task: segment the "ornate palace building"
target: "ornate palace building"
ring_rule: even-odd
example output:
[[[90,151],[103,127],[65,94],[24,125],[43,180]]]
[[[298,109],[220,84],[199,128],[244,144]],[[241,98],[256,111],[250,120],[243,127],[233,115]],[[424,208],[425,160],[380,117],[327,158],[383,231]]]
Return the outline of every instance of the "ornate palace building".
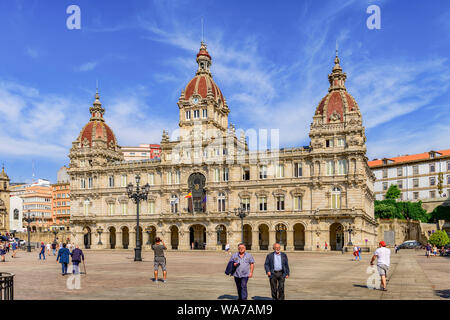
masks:
[[[355,100],[347,91],[345,85],[346,76],[336,55],[332,72],[328,77],[330,85],[328,92],[316,108],[310,130],[310,147],[289,148],[260,151],[249,150],[245,136],[236,137],[235,127],[228,122],[229,108],[226,100],[210,72],[212,59],[203,42],[197,55],[198,68],[195,76],[182,91],[178,102],[179,114],[179,135],[171,140],[167,131],[163,131],[160,159],[127,162],[112,130],[105,122],[103,109],[98,93],[90,110],[91,118],[74,142],[70,151],[71,228],[73,240],[90,248],[130,248],[135,246],[136,230],[136,205],[128,196],[126,186],[130,183],[136,185],[135,178],[139,174],[141,186],[148,183],[148,198],[140,203],[140,223],[139,236],[146,249],[158,235],[173,249],[183,250],[190,249],[220,250],[227,243],[234,247],[243,239],[250,250],[268,250],[275,241],[281,242],[287,250],[323,250],[326,243],[333,250],[339,250],[351,241],[362,246],[373,248],[376,244],[376,224],[373,205],[374,199],[373,185],[375,178],[367,164],[364,127],[361,113]],[[237,208],[242,208],[247,215],[242,221],[235,213]]]
[[[3,167],[0,173],[0,233],[4,235],[5,233],[10,232],[10,220],[9,216],[10,206],[10,191],[9,186],[10,180]]]

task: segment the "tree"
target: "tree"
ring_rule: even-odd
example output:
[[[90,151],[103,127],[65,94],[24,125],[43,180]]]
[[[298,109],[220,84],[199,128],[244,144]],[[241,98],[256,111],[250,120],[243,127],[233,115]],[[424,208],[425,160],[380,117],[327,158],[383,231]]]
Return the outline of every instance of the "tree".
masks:
[[[444,246],[449,243],[450,243],[450,240],[446,232],[442,230],[437,230],[439,231],[435,231],[430,237],[428,241],[429,243],[438,247]]]
[[[442,205],[437,207],[430,213],[430,217],[429,222],[436,222],[439,220],[450,220],[450,206],[444,206]]]
[[[395,200],[399,198],[400,198],[401,191],[400,190],[397,185],[393,184],[389,187],[389,188],[387,192],[386,193],[386,199],[390,199]]]
[[[386,203],[376,203],[374,208],[376,218],[389,219],[400,218],[400,219],[404,218],[397,212],[396,207]]]

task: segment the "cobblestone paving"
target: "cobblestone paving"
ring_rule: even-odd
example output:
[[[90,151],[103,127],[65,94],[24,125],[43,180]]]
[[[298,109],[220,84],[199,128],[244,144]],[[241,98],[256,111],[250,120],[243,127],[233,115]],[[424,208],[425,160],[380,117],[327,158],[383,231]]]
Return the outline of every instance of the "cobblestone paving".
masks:
[[[144,262],[133,262],[133,251],[85,251],[87,274],[81,276],[81,290],[68,290],[66,284],[68,276],[62,277],[60,264],[56,262],[56,257],[50,256],[44,261],[40,261],[36,252],[31,253],[19,252],[14,260],[8,254],[6,263],[0,263],[0,272],[15,272],[15,299],[21,299],[192,299],[219,300],[236,299],[236,291],[233,279],[224,274],[225,266],[230,256],[222,252],[207,252],[203,251],[167,253],[168,274],[168,283],[153,283],[151,279],[153,275],[153,253],[148,251],[143,253]],[[404,250],[392,255],[387,293],[367,288],[366,284],[370,274],[366,273],[371,255],[365,253],[361,261],[353,261],[351,254],[303,252],[288,253],[292,276],[286,281],[286,298],[294,300],[317,299],[447,299],[450,286],[449,273],[450,259],[443,257],[437,257],[427,260],[421,253],[410,250]],[[267,253],[253,253],[256,261],[254,277],[249,281],[249,299],[270,299],[270,289],[268,279],[264,272],[263,265]]]

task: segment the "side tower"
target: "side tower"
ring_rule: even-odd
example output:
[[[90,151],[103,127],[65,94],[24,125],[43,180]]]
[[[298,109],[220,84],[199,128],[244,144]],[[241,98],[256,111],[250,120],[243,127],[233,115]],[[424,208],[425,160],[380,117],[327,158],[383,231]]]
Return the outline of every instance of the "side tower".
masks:
[[[327,214],[333,224],[332,217],[345,219],[337,231],[330,227],[330,232],[341,233],[343,243],[344,235],[349,229],[353,230],[353,237],[359,244],[375,245],[376,225],[374,217],[374,194],[373,190],[375,178],[368,166],[366,154],[366,138],[360,110],[356,101],[347,91],[345,84],[347,76],[342,70],[337,52],[333,68],[328,77],[330,85],[328,93],[320,102],[316,110],[310,130],[311,145],[310,162],[313,190],[321,190],[326,192],[313,192],[312,207],[317,212],[323,212]],[[349,245],[348,233],[346,236],[344,245]]]
[[[9,209],[10,205],[10,191],[9,186],[10,180],[3,167],[0,173],[0,233],[4,234],[10,231]]]

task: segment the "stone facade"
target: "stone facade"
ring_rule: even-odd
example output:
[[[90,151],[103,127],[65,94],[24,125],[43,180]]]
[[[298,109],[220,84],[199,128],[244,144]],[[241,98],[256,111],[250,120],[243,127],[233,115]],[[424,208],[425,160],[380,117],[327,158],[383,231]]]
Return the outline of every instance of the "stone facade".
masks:
[[[345,88],[346,75],[340,66],[337,54],[334,67],[329,77],[330,90],[317,107],[310,130],[311,143],[309,147],[255,151],[250,151],[245,136],[237,137],[235,128],[228,120],[229,108],[210,71],[211,58],[203,42],[197,55],[198,71],[182,92],[179,101],[179,136],[171,140],[165,130],[161,142],[161,158],[147,161],[124,161],[123,155],[114,135],[103,119],[104,111],[97,92],[90,120],[70,149],[71,230],[74,241],[89,248],[134,248],[136,235],[136,205],[128,196],[126,186],[130,183],[136,185],[135,176],[139,174],[141,186],[146,184],[149,191],[147,199],[140,202],[140,237],[145,248],[150,246],[156,236],[163,238],[170,249],[186,250],[194,247],[209,250],[219,250],[228,242],[234,248],[242,239],[251,250],[268,250],[275,241],[281,241],[287,250],[323,250],[326,242],[329,249],[338,250],[349,242],[349,226],[353,230],[352,243],[372,248],[376,247],[377,225],[374,215],[373,175],[367,164],[364,127],[357,103]],[[235,214],[237,208],[242,208],[247,215],[243,220],[243,237],[241,219]]]
[[[0,233],[3,234],[10,231],[10,220],[9,216],[10,206],[10,190],[9,186],[10,180],[3,167],[0,173]]]

